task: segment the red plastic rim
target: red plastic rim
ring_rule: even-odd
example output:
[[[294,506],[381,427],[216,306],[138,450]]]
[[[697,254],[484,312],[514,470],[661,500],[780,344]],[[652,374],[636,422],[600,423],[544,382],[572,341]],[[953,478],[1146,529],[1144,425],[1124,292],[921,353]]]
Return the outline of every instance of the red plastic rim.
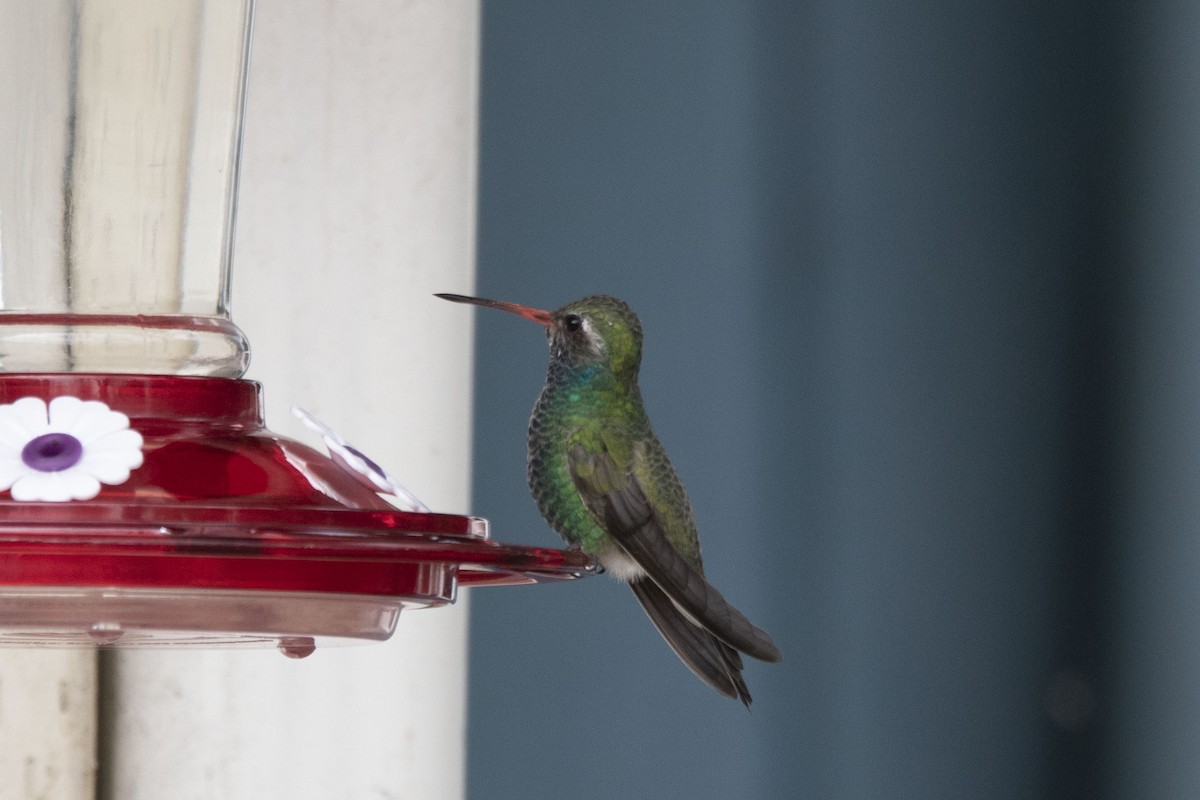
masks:
[[[16,502],[7,491],[0,494],[0,644],[95,644],[133,646],[164,644],[287,644],[291,655],[305,655],[306,642],[386,639],[401,609],[452,603],[459,586],[508,585],[577,577],[591,570],[589,559],[569,551],[499,544],[489,540],[487,521],[478,517],[399,511],[322,453],[264,429],[258,383],[218,378],[121,375],[42,374],[0,376],[0,406],[25,397],[95,399],[128,416],[143,440],[143,463],[118,485],[104,486],[93,500],[63,502]]]

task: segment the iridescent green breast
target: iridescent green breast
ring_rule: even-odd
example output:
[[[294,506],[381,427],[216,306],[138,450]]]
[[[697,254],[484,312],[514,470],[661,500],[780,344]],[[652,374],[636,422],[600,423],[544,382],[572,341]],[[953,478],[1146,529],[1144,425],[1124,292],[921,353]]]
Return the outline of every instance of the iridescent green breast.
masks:
[[[663,524],[674,547],[696,566],[700,567],[700,555],[691,508],[679,478],[650,427],[636,386],[624,388],[603,370],[552,371],[531,416],[528,443],[528,478],[531,491],[542,516],[567,542],[576,543],[589,555],[600,556],[613,545],[609,535],[587,508],[571,475],[566,453],[579,444],[588,452],[605,452],[613,458],[619,468],[634,475]]]
[[[606,406],[606,393],[593,386],[587,376],[572,376],[573,380],[556,379],[552,372],[536,404],[530,419],[528,438],[528,480],[531,491],[540,512],[551,527],[570,543],[577,544],[587,553],[594,556],[608,548],[608,536],[584,504],[574,484],[567,462],[567,450],[580,437],[591,438],[606,428],[623,427]]]

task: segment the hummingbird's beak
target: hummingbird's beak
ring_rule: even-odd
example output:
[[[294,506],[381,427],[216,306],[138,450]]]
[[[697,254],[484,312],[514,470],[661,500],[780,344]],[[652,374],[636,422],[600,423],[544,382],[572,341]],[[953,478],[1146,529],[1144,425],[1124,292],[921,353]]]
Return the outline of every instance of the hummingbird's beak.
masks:
[[[553,317],[550,312],[512,303],[447,293],[436,293],[436,297],[453,302],[475,305],[502,310],[528,319],[545,327],[550,327],[553,323]]]

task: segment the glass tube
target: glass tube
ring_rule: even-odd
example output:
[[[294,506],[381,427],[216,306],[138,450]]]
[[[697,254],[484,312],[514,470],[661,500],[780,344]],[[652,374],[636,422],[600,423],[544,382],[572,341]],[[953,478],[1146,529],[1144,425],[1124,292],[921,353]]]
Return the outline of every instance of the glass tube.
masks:
[[[91,372],[238,377],[244,372],[250,355],[245,337],[229,318],[231,253],[252,0],[0,0],[0,372]]]

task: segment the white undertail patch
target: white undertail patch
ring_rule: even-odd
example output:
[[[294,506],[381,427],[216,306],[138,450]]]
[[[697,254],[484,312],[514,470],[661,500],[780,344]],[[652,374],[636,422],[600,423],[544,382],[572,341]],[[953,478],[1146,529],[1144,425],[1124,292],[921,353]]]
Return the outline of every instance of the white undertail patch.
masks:
[[[627,582],[643,577],[646,573],[636,561],[623,551],[614,547],[606,553],[596,558],[604,568],[607,574],[619,580]]]

